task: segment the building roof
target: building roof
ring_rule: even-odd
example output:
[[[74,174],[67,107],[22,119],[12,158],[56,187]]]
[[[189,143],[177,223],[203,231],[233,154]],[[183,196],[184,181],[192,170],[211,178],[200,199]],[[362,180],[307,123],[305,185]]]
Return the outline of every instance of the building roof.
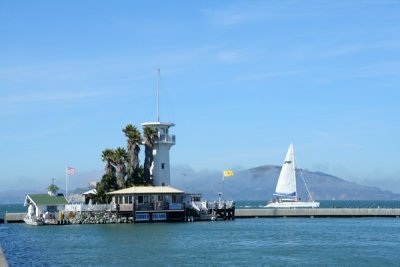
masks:
[[[182,194],[185,192],[178,189],[168,186],[134,186],[132,187],[123,189],[107,193],[109,195],[119,195],[138,194]]]
[[[88,191],[87,191],[81,194],[83,195],[87,195],[91,194],[96,195],[97,194],[97,190],[96,189],[92,189]]]
[[[27,203],[27,199],[28,199],[36,205],[63,205],[68,204],[68,203],[67,199],[63,196],[51,196],[47,194],[29,194],[31,195],[26,195],[25,204]]]
[[[162,122],[156,121],[158,122],[147,122],[140,124],[143,126],[166,126],[170,127],[175,126],[175,124],[170,122]]]

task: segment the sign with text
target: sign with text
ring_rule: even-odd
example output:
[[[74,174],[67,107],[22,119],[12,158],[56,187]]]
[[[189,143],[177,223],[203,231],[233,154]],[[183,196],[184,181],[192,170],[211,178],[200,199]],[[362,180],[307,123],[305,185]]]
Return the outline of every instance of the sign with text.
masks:
[[[155,221],[165,221],[167,218],[167,214],[165,213],[153,213],[152,216],[152,220]]]
[[[169,210],[181,210],[182,208],[182,203],[170,203],[169,206]]]
[[[150,218],[149,213],[136,213],[135,216],[135,221],[149,221]]]

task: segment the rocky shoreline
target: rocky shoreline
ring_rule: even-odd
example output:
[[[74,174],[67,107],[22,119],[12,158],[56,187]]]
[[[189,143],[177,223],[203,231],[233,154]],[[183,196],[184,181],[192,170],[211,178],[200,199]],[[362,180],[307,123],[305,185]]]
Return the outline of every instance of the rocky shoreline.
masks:
[[[66,217],[66,221],[67,220],[69,224],[102,224],[123,223],[130,222],[133,220],[130,220],[125,217],[120,218],[114,213],[109,212],[105,211],[100,211],[102,212],[76,212],[78,213],[69,212]]]

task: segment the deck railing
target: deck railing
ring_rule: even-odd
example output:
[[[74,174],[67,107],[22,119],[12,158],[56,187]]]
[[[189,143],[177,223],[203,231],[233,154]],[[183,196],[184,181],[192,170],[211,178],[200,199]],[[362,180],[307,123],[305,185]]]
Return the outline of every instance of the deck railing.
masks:
[[[119,204],[118,209],[116,204],[113,203],[109,204],[96,204],[92,205],[80,204],[69,204],[65,205],[65,211],[78,212],[101,211],[111,211],[128,212],[133,211],[133,204]],[[148,203],[140,204],[135,207],[136,211],[143,211],[164,210],[183,210],[183,203],[171,203],[159,201],[156,201],[152,203]]]
[[[156,138],[156,141],[159,142],[167,143],[171,143],[175,144],[175,139],[176,139],[175,135],[164,134],[160,134],[160,136]]]
[[[91,205],[83,204],[68,204],[66,205],[65,206],[65,211],[79,212],[98,211],[110,211],[112,208],[112,204],[95,204]]]
[[[144,203],[136,205],[135,208],[136,211],[148,211],[167,210],[182,210],[185,206],[181,203],[171,203],[159,201],[155,201],[155,202],[148,203]],[[120,212],[124,212],[133,211],[133,204],[119,204],[119,210]],[[113,208],[112,209],[113,211],[117,211],[117,205],[113,204]]]

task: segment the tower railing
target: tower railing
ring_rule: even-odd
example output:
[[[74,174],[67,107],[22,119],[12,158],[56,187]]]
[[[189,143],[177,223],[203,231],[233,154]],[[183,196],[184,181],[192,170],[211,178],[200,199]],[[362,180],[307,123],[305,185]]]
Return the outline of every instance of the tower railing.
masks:
[[[176,141],[175,135],[164,134],[160,134],[158,138],[156,138],[156,142],[163,143],[170,143],[175,144],[175,139]]]

